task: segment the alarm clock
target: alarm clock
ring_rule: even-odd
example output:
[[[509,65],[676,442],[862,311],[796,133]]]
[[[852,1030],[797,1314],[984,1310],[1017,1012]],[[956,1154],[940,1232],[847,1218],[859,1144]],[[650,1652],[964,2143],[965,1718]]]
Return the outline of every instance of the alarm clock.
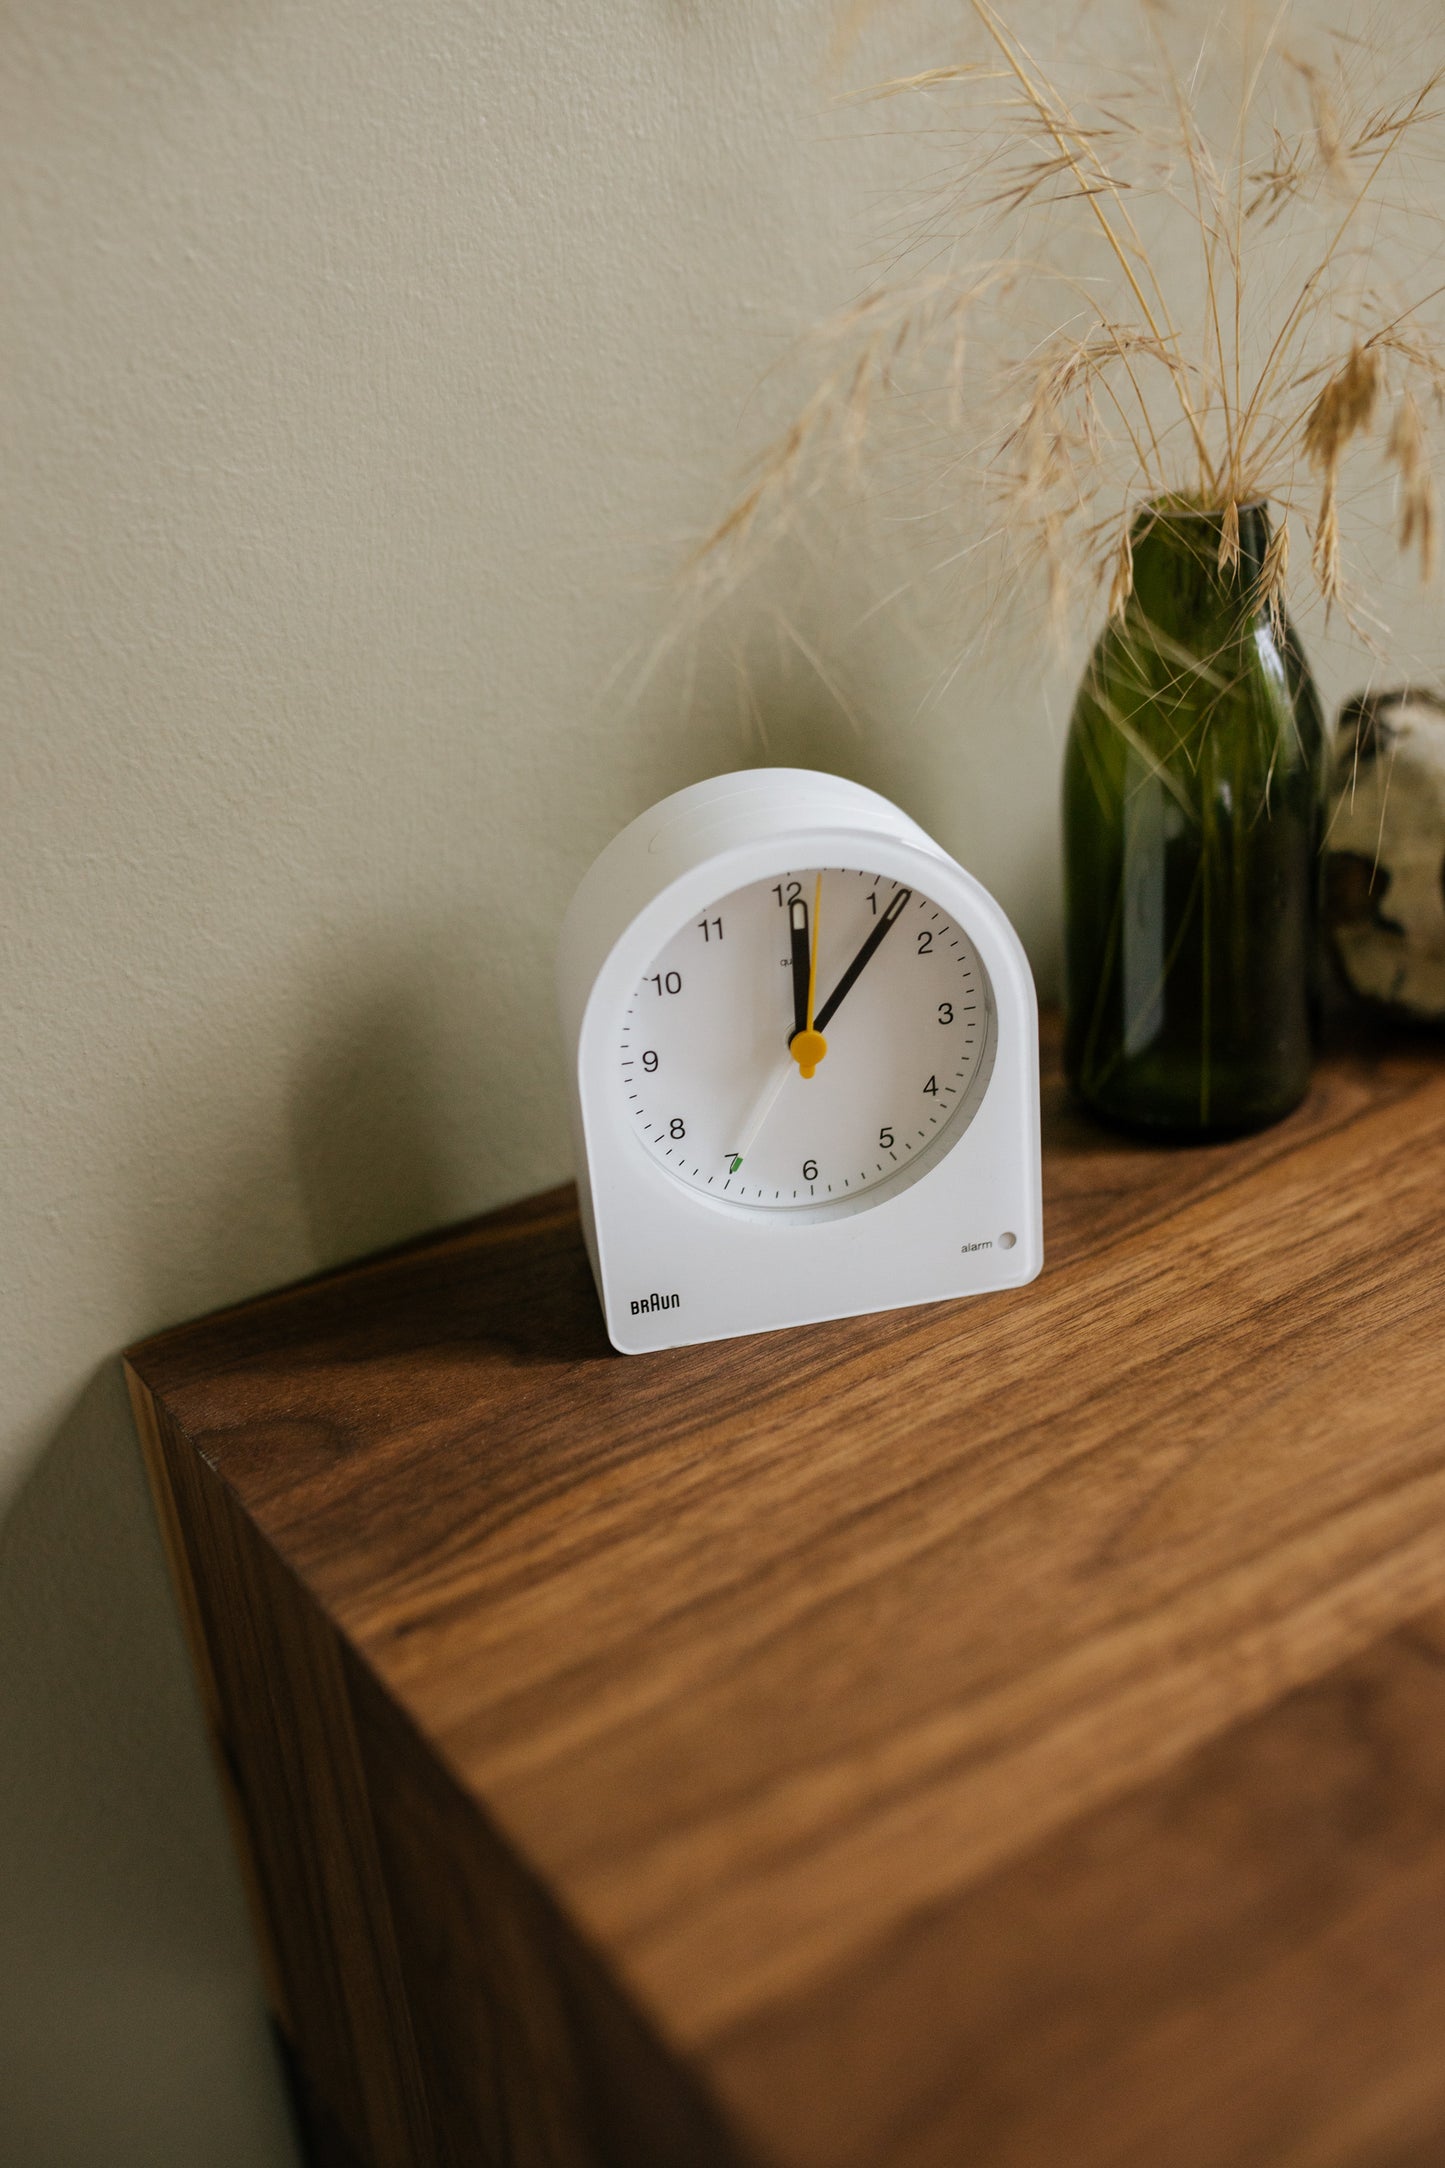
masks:
[[[616,836],[583,878],[562,925],[557,983],[583,1229],[610,1339],[620,1352],[635,1353],[1019,1286],[1042,1266],[1037,1005],[1029,964],[1007,917],[983,887],[887,798],[831,774],[762,768],[713,778],[667,797]]]

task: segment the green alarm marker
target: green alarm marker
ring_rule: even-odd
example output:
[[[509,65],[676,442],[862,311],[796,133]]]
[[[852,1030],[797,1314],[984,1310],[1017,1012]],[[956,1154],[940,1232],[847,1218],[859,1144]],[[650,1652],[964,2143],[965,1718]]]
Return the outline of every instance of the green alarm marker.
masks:
[[[729,1174],[735,1174],[740,1168],[743,1162],[740,1153],[732,1159],[729,1170]]]

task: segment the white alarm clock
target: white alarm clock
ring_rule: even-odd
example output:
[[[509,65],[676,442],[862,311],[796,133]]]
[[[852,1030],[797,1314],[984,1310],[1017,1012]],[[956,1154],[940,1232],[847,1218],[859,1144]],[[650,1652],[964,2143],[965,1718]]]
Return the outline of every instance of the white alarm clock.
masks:
[[[628,1354],[1022,1285],[1042,1264],[1037,1007],[1028,961],[1007,917],[983,888],[889,800],[830,774],[763,768],[715,778],[672,795],[618,834],[583,879],[563,925],[557,971],[583,1226],[612,1344]]]

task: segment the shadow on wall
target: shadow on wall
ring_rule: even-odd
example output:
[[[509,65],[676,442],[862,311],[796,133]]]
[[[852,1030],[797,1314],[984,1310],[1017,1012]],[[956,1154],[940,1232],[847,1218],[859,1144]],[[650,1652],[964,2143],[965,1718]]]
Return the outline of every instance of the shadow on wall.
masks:
[[[334,1264],[466,1216],[483,1199],[511,1198],[560,1180],[569,1160],[553,988],[552,925],[519,897],[495,913],[484,907],[418,927],[384,945],[369,943],[360,969],[317,979],[305,1033],[291,1073],[281,1130],[307,1270]]]
[[[893,800],[927,826],[926,813],[909,804],[912,776],[905,735],[855,720],[829,690],[816,680],[801,686],[792,671],[774,676],[754,671],[749,693],[754,719],[747,749],[736,765],[814,769],[845,778]]]
[[[197,2168],[202,2141],[207,2168],[273,2168],[296,2158],[235,1876],[117,1363],[111,1360],[92,1378],[0,1526],[0,1938],[0,2163],[22,2168]]]
[[[1061,884],[1058,818],[1059,770],[1081,657],[1059,648],[1041,625],[1021,651],[1013,641],[987,642],[952,655],[946,630],[927,640],[871,611],[854,591],[831,592],[805,624],[812,647],[780,640],[767,619],[720,630],[703,679],[713,699],[738,698],[742,716],[739,765],[790,765],[825,769],[876,790],[896,803],[983,883],[1009,914],[1030,955],[1041,999],[1057,1000],[1060,974]]]
[[[416,973],[400,972],[321,1024],[297,1061],[287,1114],[290,1152],[308,1252],[318,1266],[343,1260],[460,1216],[463,1187],[454,1151],[449,1149],[446,1088],[439,1073],[451,1067],[433,996]],[[474,1096],[484,1104],[486,1089],[479,1081]]]
[[[943,847],[953,851],[1010,912],[1034,962],[1043,998],[1054,998],[1058,938],[1056,801],[1058,753],[1046,734],[1021,734],[1011,753],[1023,785],[1021,792],[982,755],[966,722],[930,719],[927,730],[914,719],[894,727],[880,720],[857,723],[821,684],[802,691],[790,675],[773,682],[760,678],[752,688],[756,719],[745,763],[822,769],[872,789],[897,804]],[[1023,822],[1009,800],[1021,795],[1027,805],[1042,804],[1042,817]]]
[[[240,1889],[117,1358],[113,1353],[92,1376],[0,1524],[0,2168],[290,2168],[299,2158],[266,2018]],[[514,1093],[519,999],[534,1012],[532,960],[500,940],[498,974],[488,983],[473,918],[377,955],[361,943],[296,993],[290,1079],[263,1065],[277,1032],[227,1013],[209,1040],[201,1017],[186,1057],[164,1062],[165,1085],[130,1106],[132,1162],[166,1170],[126,1220],[131,1252],[114,1257],[118,1310],[147,1331],[460,1216],[496,1177],[480,1138],[491,1093]],[[555,1172],[557,1145],[539,1111],[536,1125]],[[525,1028],[552,1032],[549,957],[547,1014]]]

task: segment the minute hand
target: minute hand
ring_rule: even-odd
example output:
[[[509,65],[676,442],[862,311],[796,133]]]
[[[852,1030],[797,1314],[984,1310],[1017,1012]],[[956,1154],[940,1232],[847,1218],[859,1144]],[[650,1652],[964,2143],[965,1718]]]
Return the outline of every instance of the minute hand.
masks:
[[[823,1033],[842,1002],[911,898],[912,889],[902,888],[895,892],[886,910],[880,917],[848,967],[830,997],[815,1017],[815,1029]]]

